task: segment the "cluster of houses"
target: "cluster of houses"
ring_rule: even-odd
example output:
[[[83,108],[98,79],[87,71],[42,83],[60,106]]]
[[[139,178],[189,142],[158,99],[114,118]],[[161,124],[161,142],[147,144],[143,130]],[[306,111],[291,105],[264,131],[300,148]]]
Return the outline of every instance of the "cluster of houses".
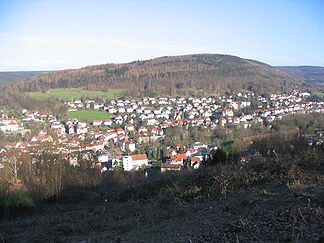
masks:
[[[111,100],[109,104],[98,104],[91,100],[86,100],[82,102],[78,100],[66,103],[71,108],[100,109],[115,117],[102,121],[93,121],[92,126],[98,126],[102,125],[109,126],[119,126],[123,124],[131,124],[138,123],[144,126],[152,126],[158,129],[177,125],[189,127],[204,126],[214,128],[219,125],[240,125],[247,127],[254,123],[259,123],[270,122],[286,114],[294,113],[323,112],[323,102],[305,102],[305,98],[311,95],[307,92],[294,91],[289,94],[271,94],[269,98],[265,98],[261,96],[255,97],[254,93],[240,93],[215,97],[191,98],[185,98],[181,97],[175,98],[144,98],[140,100]],[[259,103],[258,109],[253,111],[242,113],[243,109],[249,107],[257,99]],[[70,129],[69,132],[84,133],[87,131],[82,125],[79,129]]]
[[[24,130],[24,126],[23,128],[21,121],[18,119],[13,118],[9,118],[5,117],[7,118],[1,118],[0,121],[0,131],[4,132],[5,133],[9,133],[18,132]]]
[[[76,120],[59,121],[54,115],[45,114],[40,111],[31,111],[23,110],[24,119],[6,118],[0,119],[0,130],[4,132],[16,132],[23,129],[22,121],[30,121],[48,124],[55,135],[55,139],[44,131],[33,137],[27,142],[8,143],[6,149],[15,148],[32,155],[39,154],[45,149],[50,148],[52,152],[64,156],[75,153],[86,152],[95,154],[97,162],[107,166],[104,168],[112,168],[123,165],[124,170],[130,171],[138,169],[148,165],[148,157],[144,154],[137,155],[133,154],[139,144],[163,139],[166,128],[178,126],[189,129],[193,127],[208,127],[216,130],[218,126],[241,125],[246,128],[255,123],[261,124],[282,118],[285,114],[320,112],[324,112],[324,102],[306,102],[306,98],[311,94],[306,92],[294,91],[288,94],[271,94],[269,98],[262,97],[250,92],[241,92],[236,94],[217,97],[189,98],[178,97],[174,98],[145,98],[138,100],[112,100],[103,105],[91,100],[74,100],[66,103],[70,110],[83,109],[101,110],[110,114],[111,119],[101,120],[95,120],[90,123]],[[188,165],[198,169],[202,161],[216,148],[198,142],[186,148],[182,145],[169,147],[170,159],[161,165],[161,171],[174,170],[180,170],[182,166]],[[120,148],[124,155],[106,154],[112,144]],[[254,110],[248,108],[257,100],[258,108]],[[76,164],[76,156],[69,156],[71,164]]]
[[[198,169],[203,161],[209,158],[211,154],[218,149],[217,147],[200,142],[196,142],[191,144],[190,144],[188,148],[182,144],[178,144],[174,146],[169,146],[168,151],[171,156],[169,160],[166,161],[166,163],[161,164],[161,172],[170,171],[180,171],[183,166],[188,165],[194,169]]]

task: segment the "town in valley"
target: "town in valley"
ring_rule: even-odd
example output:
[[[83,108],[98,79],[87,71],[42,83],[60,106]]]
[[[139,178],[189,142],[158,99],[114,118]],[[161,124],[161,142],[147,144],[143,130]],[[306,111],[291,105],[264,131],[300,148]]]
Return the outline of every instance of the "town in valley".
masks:
[[[56,155],[65,160],[72,166],[78,166],[80,158],[86,161],[103,173],[106,171],[119,169],[130,172],[152,168],[158,168],[163,172],[173,170],[178,171],[185,168],[197,169],[218,150],[224,147],[233,145],[233,140],[237,139],[248,144],[270,134],[273,128],[273,124],[284,117],[300,114],[320,113],[324,111],[324,101],[311,101],[309,92],[304,92],[295,90],[289,93],[275,93],[259,96],[252,92],[227,93],[216,97],[152,97],[137,99],[110,99],[98,101],[88,98],[65,100],[64,104],[72,114],[76,111],[97,111],[107,115],[107,119],[101,120],[84,121],[73,118],[58,119],[55,115],[45,113],[40,110],[23,110],[12,112],[1,110],[0,130],[6,138],[15,137],[15,141],[5,142],[1,148],[0,170],[6,167],[11,156],[19,157],[26,153],[32,161],[36,162],[43,153],[50,153]],[[226,141],[229,137],[212,141],[207,139],[205,134],[212,134],[220,130],[230,133],[234,129],[249,130],[254,128],[263,129],[263,135],[246,132],[241,137]],[[323,131],[319,130],[308,138],[310,145],[316,144],[320,145],[324,140]],[[289,131],[296,132],[301,128],[296,128]]]

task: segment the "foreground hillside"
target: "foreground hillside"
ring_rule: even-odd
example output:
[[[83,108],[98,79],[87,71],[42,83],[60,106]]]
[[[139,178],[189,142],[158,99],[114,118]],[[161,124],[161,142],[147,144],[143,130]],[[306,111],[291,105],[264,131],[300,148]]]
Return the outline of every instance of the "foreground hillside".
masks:
[[[244,162],[234,161],[205,167],[196,171],[184,171],[178,174],[156,175],[152,178],[145,178],[142,173],[127,175],[118,174],[112,175],[106,174],[97,186],[88,187],[68,188],[60,196],[57,203],[54,199],[40,209],[25,218],[13,219],[0,222],[1,234],[3,242],[198,242],[322,242],[324,223],[324,158],[323,147],[313,148],[294,143],[295,152],[287,153],[287,151],[270,156],[255,155]],[[288,144],[282,147],[292,147]]]
[[[282,70],[298,78],[302,79],[306,82],[311,84],[316,85],[324,86],[324,67],[312,66],[287,66],[285,67],[278,67]]]
[[[156,93],[167,95],[183,95],[194,94],[202,90],[212,93],[221,93],[229,90],[233,91],[245,89],[260,92],[260,93],[290,89],[302,84],[302,81],[295,77],[269,65],[255,61],[227,55],[199,54],[201,55],[193,55],[169,57],[164,57],[143,61],[137,61],[125,64],[110,64],[91,66],[79,69],[53,72],[45,74],[39,77],[32,78],[11,86],[12,89],[25,92],[38,91],[45,91],[55,88],[82,88],[92,90],[123,89],[128,89],[134,95],[144,92],[145,95],[150,95]]]
[[[14,71],[12,72],[0,72],[0,86],[19,81],[37,76],[41,75],[47,72],[43,71]]]

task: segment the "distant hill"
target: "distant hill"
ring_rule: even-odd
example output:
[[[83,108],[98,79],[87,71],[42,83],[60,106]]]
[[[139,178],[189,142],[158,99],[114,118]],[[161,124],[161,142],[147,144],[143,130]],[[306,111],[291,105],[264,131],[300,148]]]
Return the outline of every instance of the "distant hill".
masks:
[[[324,67],[314,66],[281,66],[280,69],[292,75],[302,79],[306,82],[311,84],[316,85],[324,86]]]
[[[0,86],[19,81],[29,78],[31,78],[46,73],[46,71],[14,71],[10,72],[0,72]]]
[[[303,80],[287,73],[278,68],[253,60],[243,59],[235,56],[212,54],[199,54],[193,55],[166,57],[162,57],[150,60],[142,61],[136,61],[124,64],[107,64],[90,66],[79,69],[59,71],[48,73],[13,84],[8,89],[18,90],[24,92],[42,91],[45,92],[50,89],[57,88],[80,88],[92,90],[126,89],[134,96],[139,94],[150,95],[158,94],[163,95],[193,95],[197,94],[203,90],[209,93],[222,93],[225,91],[236,91],[244,89],[254,91],[259,93],[286,90],[291,89],[303,84]]]

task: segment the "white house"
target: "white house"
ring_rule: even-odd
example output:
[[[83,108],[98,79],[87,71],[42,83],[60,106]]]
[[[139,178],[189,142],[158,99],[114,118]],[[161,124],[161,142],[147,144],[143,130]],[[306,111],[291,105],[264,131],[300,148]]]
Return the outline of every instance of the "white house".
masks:
[[[180,171],[181,169],[181,164],[170,164],[165,163],[161,164],[161,172],[172,171]]]
[[[115,162],[113,162],[113,167],[115,167],[119,165],[120,163],[122,164],[125,171],[128,171],[137,170],[141,167],[144,166],[148,166],[148,159],[146,154],[136,154],[138,155],[122,156],[117,156],[115,160]]]
[[[112,124],[113,123],[111,119],[107,119],[109,120],[104,120],[103,122],[105,126],[111,126]]]
[[[230,117],[234,116],[234,114],[232,110],[230,109],[226,109],[222,112],[222,116],[225,116]]]
[[[98,156],[98,160],[100,163],[107,162],[109,160],[109,156],[106,154],[102,154]]]
[[[47,135],[42,135],[38,136],[34,136],[29,140],[32,142],[53,142],[53,138],[51,136]]]
[[[136,148],[135,143],[131,141],[126,141],[125,144],[126,151],[127,150],[131,151],[129,152],[134,152]]]
[[[78,125],[76,130],[77,134],[84,134],[88,132],[88,131],[87,127],[80,126]]]
[[[96,120],[92,121],[92,123],[93,126],[98,126],[102,125],[103,121],[101,120]]]

